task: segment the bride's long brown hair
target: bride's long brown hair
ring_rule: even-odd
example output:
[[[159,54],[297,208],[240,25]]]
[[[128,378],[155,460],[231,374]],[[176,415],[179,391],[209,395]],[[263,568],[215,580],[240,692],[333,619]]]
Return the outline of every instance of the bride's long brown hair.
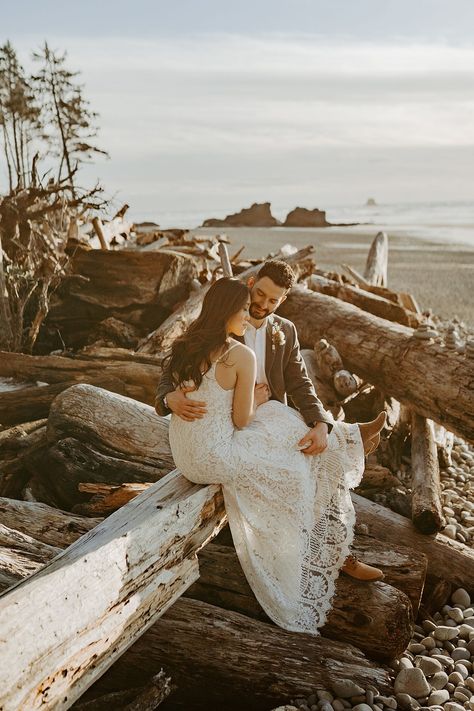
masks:
[[[226,325],[229,319],[245,305],[249,297],[250,292],[247,286],[237,278],[223,277],[215,282],[205,295],[200,315],[188,328],[183,335],[177,338],[173,343],[171,353],[165,360],[170,363],[170,371],[175,382],[180,385],[189,380],[193,381],[197,389],[201,383],[203,376],[201,370],[202,363],[206,364],[206,372],[211,366],[211,354],[218,352],[220,347],[223,347],[226,341]]]

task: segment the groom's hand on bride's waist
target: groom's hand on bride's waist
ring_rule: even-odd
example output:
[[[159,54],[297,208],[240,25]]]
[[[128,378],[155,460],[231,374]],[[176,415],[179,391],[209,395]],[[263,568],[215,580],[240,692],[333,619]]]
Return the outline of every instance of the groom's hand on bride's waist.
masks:
[[[193,421],[197,419],[201,419],[207,412],[206,402],[187,398],[187,393],[193,391],[195,387],[182,387],[170,392],[166,395],[167,406],[172,412],[174,414],[186,421]]]
[[[315,426],[311,428],[305,436],[298,442],[298,446],[305,455],[314,455],[319,454],[326,449],[328,442],[328,425],[324,422],[318,422]]]

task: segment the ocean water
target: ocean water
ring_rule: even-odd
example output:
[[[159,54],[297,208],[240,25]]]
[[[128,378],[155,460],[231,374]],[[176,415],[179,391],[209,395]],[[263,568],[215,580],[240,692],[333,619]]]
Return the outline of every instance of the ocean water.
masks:
[[[472,202],[436,202],[383,204],[372,206],[336,206],[327,208],[327,219],[331,222],[359,222],[371,225],[371,229],[376,228],[384,229],[397,234],[402,234],[434,241],[450,242],[474,247],[474,201]]]
[[[328,221],[335,223],[347,223],[356,222],[361,224],[346,229],[352,233],[383,230],[399,235],[412,237],[436,242],[457,244],[474,248],[474,200],[459,202],[382,203],[374,206],[360,205],[317,205],[321,209],[325,209]],[[172,227],[197,228],[206,218],[213,217],[221,218],[241,208],[230,208],[225,211],[210,208],[201,212],[189,211],[162,213],[154,218],[162,227]],[[284,220],[285,216],[292,206],[279,206],[272,203],[272,213],[278,220]],[[139,216],[133,216],[139,221]]]

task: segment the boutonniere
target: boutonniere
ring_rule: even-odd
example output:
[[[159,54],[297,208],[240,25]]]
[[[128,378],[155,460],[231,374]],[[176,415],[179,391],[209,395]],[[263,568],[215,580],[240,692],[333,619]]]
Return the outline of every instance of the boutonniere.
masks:
[[[275,351],[276,346],[282,346],[286,343],[286,338],[281,328],[281,324],[277,323],[278,322],[273,322],[271,327],[271,331],[272,351]]]

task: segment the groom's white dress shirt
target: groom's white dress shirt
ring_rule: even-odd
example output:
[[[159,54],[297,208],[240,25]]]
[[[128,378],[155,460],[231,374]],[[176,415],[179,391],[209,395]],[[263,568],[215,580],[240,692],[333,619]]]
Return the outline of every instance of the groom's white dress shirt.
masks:
[[[245,344],[253,350],[256,356],[257,364],[257,373],[256,382],[268,384],[268,382],[265,371],[266,345],[266,328],[267,322],[266,318],[258,330],[249,322],[244,336]]]

